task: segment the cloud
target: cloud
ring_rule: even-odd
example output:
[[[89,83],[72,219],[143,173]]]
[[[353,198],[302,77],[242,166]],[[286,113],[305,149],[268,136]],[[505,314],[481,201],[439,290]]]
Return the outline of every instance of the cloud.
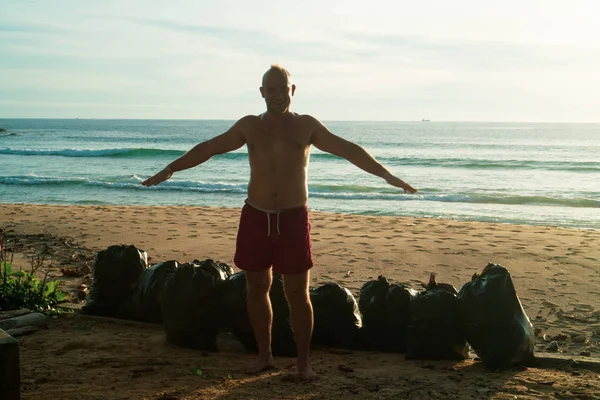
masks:
[[[388,54],[387,58],[402,61],[406,64],[457,67],[467,67],[476,70],[492,71],[514,69],[529,69],[542,67],[546,68],[567,65],[573,57],[582,58],[587,54],[587,49],[573,46],[492,40],[431,38],[423,36],[404,34],[388,34],[357,32],[343,32],[341,37],[368,45],[372,49],[378,49],[379,54]]]
[[[34,5],[18,0],[10,4],[0,1],[0,87],[6,88],[5,98],[24,102],[11,105],[11,109],[26,108],[25,101],[32,101],[31,116],[37,108],[51,113],[50,102],[66,112],[77,102],[99,108],[95,116],[128,115],[132,109],[121,110],[121,103],[140,105],[133,110],[140,116],[147,105],[149,116],[217,117],[262,105],[258,90],[261,75],[271,62],[278,62],[290,69],[298,86],[297,104],[316,109],[323,117],[394,119],[410,116],[454,119],[477,115],[517,116],[526,112],[558,118],[563,109],[582,109],[581,114],[596,115],[600,83],[595,72],[600,68],[600,45],[593,39],[599,30],[592,17],[564,17],[562,8],[552,13],[516,2],[497,4],[495,8],[461,7],[439,0],[436,7],[416,3],[407,8],[399,2],[320,1],[310,0],[292,5],[225,0],[219,3],[183,1],[176,7],[141,0],[90,2],[61,0],[61,6],[41,1]],[[160,114],[155,104],[172,104]]]
[[[69,32],[69,30],[49,25],[45,25],[29,23],[24,23],[22,22],[18,23],[2,22],[0,25],[0,35],[7,34],[22,34],[31,35],[42,34],[46,35],[49,34],[65,34]]]
[[[206,25],[185,23],[172,20],[152,19],[125,17],[104,17],[152,28],[156,28],[172,32],[192,35],[199,37],[215,39],[227,48],[254,54],[261,57],[271,57],[276,56],[280,59],[294,60],[343,61],[356,61],[375,56],[376,52],[363,46],[358,46],[354,43],[340,43],[330,34],[322,34],[320,40],[309,40],[297,38],[297,34],[292,31],[286,33],[279,31],[275,34],[253,29],[243,29]]]

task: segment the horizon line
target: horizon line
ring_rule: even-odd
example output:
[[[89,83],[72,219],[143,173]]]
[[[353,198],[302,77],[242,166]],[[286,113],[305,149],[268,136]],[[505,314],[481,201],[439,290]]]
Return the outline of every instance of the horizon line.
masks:
[[[438,120],[426,119],[404,120],[392,120],[382,119],[378,120],[362,119],[343,120],[341,119],[320,119],[326,122],[385,122],[408,123],[519,123],[542,124],[600,124],[600,120],[596,121],[545,121],[523,120],[519,121],[511,120]],[[77,120],[126,121],[223,121],[234,122],[240,119],[218,118],[131,118],[97,117],[0,117],[0,120]]]

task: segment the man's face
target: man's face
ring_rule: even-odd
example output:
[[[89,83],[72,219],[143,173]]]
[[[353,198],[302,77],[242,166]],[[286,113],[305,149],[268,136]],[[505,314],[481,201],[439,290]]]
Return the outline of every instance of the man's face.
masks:
[[[290,84],[287,78],[283,74],[276,72],[270,72],[264,80],[263,85],[260,89],[262,96],[265,100],[268,111],[278,115],[282,115],[289,111],[291,103],[291,99],[295,91],[295,85]]]

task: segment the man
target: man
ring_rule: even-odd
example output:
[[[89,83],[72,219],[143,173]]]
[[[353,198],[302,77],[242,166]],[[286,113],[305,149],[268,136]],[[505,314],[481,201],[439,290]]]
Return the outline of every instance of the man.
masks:
[[[401,188],[408,193],[415,193],[416,189],[393,175],[360,146],[335,135],[316,119],[308,115],[300,115],[290,111],[291,100],[296,88],[287,69],[274,65],[264,74],[260,90],[268,110],[259,116],[249,115],[239,120],[226,132],[196,146],[155,175],[142,183],[146,186],[156,185],[170,178],[173,173],[199,165],[216,155],[233,151],[247,144],[251,170],[246,203],[242,209],[234,261],[237,267],[246,272],[248,311],[257,342],[259,354],[257,363],[246,370],[250,373],[256,373],[273,367],[271,340],[272,311],[269,295],[272,279],[271,267],[283,275],[285,293],[289,304],[291,324],[297,347],[297,365],[299,374],[303,379],[312,380],[317,377],[310,364],[310,344],[313,326],[313,311],[309,296],[309,271],[312,266],[309,218],[307,208],[308,193],[307,172],[311,144],[321,150],[344,158],[369,173],[385,179],[388,184]]]

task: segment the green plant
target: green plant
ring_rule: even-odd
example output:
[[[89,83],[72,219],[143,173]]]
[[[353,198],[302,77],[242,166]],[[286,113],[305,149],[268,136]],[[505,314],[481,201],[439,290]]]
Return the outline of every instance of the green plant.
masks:
[[[191,368],[190,371],[191,372],[196,375],[202,378],[207,379],[211,378],[212,376],[212,374],[203,369],[199,366],[194,367],[196,368]]]
[[[0,310],[8,310],[24,308],[48,314],[56,314],[61,312],[56,307],[59,303],[65,300],[65,294],[59,289],[60,284],[59,280],[48,281],[49,270],[47,268],[44,274],[43,279],[39,279],[36,275],[37,271],[43,268],[44,262],[44,258],[40,256],[32,256],[31,265],[31,271],[25,271],[21,269],[17,271],[13,271],[13,261],[14,253],[8,251],[4,248],[2,236],[0,234]]]

